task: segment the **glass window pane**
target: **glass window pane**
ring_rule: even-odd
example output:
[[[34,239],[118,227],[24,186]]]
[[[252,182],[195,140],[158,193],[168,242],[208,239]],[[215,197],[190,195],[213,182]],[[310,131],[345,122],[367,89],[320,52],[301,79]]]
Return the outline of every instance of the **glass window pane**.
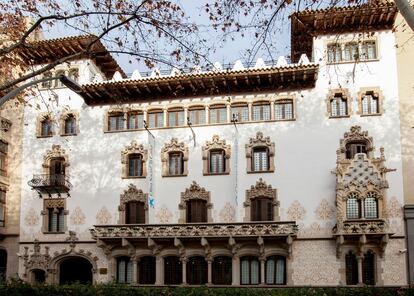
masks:
[[[253,259],[251,262],[251,284],[259,284],[260,274],[259,275],[260,269],[260,265],[258,260],[257,259]]]
[[[355,198],[348,198],[346,206],[347,206],[347,218],[350,219],[358,219],[359,217],[359,201]]]
[[[268,259],[266,263],[266,283],[269,284],[274,284],[274,280],[275,276],[274,274],[275,270],[275,262],[273,258],[269,259]]]
[[[276,284],[285,284],[285,259],[283,258],[279,258],[277,259],[276,268]]]
[[[371,197],[373,195],[368,195],[371,196],[366,198],[365,197],[364,204],[365,218],[371,219],[378,218],[377,207],[377,201],[375,197]]]
[[[250,271],[249,266],[249,262],[248,258],[242,258],[241,265],[241,284],[249,284],[249,275]]]
[[[133,273],[133,265],[132,261],[128,261],[127,266],[127,271],[126,269],[127,273],[126,282],[128,283],[132,283]]]

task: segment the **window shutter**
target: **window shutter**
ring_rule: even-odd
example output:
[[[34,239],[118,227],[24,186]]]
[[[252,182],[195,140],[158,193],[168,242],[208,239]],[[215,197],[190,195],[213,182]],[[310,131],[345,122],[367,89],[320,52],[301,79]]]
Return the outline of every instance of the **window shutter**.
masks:
[[[137,214],[136,212],[137,218],[137,223],[140,224],[144,224],[145,222],[145,214],[144,203],[142,202],[137,202]]]
[[[273,209],[272,200],[268,199],[265,199],[266,206],[267,210],[267,213],[266,218],[267,216],[267,221],[273,221],[274,217],[273,219]]]

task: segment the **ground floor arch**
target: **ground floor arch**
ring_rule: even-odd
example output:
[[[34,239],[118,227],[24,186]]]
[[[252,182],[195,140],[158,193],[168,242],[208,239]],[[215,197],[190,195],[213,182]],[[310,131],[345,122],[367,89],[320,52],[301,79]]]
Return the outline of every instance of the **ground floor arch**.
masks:
[[[93,282],[93,267],[90,261],[80,256],[73,256],[71,257],[63,258],[59,266],[59,284],[67,284],[77,282],[84,284]]]

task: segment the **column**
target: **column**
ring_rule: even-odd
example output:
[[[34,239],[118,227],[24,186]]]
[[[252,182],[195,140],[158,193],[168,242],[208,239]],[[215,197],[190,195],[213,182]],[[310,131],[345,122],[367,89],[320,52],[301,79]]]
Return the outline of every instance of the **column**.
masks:
[[[208,277],[207,282],[208,285],[212,285],[212,260],[213,262],[212,258],[207,258],[206,261],[207,261],[207,265],[208,269],[207,268],[208,273]]]
[[[232,259],[232,285],[240,285],[240,260],[239,256],[234,255]]]
[[[188,113],[189,115],[188,110],[188,108],[186,107],[184,107],[184,125],[185,127],[188,123],[187,118],[189,116]]]
[[[232,119],[231,114],[231,107],[230,103],[228,103],[226,104],[227,118],[227,122],[231,122]]]
[[[358,272],[358,285],[363,285],[363,281],[362,274],[363,273],[362,266],[363,255],[359,255],[355,258],[357,258]]]
[[[265,258],[260,258],[260,266],[261,264],[260,275],[261,277],[260,284],[263,285],[265,284]]]
[[[182,285],[187,285],[186,276],[186,267],[188,259],[184,257],[185,258],[181,258],[182,266]]]
[[[414,285],[414,257],[412,253],[410,252],[414,250],[414,206],[412,202],[409,202],[411,203],[405,205],[404,208],[405,229],[406,233],[407,241],[407,247],[409,256],[408,257],[408,261],[409,283],[410,285]]]
[[[275,103],[272,99],[270,102],[270,110],[271,120],[275,120],[275,114],[274,105]]]
[[[209,124],[209,106],[205,106],[205,123],[208,124]]]
[[[164,118],[163,119],[164,123],[163,121],[163,127],[169,126],[167,124],[168,120],[167,122],[168,118],[167,117],[168,114],[167,109],[163,109]]]
[[[137,281],[138,275],[138,263],[139,259],[135,257],[132,257],[132,284],[137,284],[138,280]]]
[[[248,104],[249,119],[249,121],[252,121],[253,116],[252,112],[253,112],[252,108],[252,104],[250,101]]]
[[[162,285],[164,281],[164,271],[163,258],[159,255],[157,255],[156,258],[156,278],[155,285]]]
[[[147,110],[144,110],[143,113],[143,121],[144,119],[146,123],[149,124],[148,118],[147,115],[148,115],[147,112],[148,114]]]

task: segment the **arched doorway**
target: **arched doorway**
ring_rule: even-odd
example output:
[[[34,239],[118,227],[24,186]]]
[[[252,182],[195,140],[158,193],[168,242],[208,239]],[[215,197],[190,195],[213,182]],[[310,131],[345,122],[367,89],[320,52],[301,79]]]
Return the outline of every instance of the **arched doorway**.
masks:
[[[93,268],[91,263],[87,259],[80,257],[70,257],[63,260],[59,268],[59,284],[66,284],[71,283],[78,282],[82,284],[91,283],[93,282],[92,270]]]
[[[3,249],[0,249],[0,281],[4,281],[6,279],[7,269],[7,251]]]

